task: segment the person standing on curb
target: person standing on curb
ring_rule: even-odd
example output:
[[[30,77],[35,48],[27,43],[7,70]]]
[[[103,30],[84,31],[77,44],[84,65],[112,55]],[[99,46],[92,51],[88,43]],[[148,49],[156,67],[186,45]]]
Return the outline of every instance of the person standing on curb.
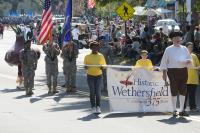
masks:
[[[172,96],[173,112],[173,116],[175,117],[178,115],[176,107],[177,99],[177,97],[179,94],[180,108],[179,116],[188,116],[187,112],[184,111],[185,95],[186,97],[187,89],[187,85],[186,85],[188,77],[187,67],[190,65],[191,65],[192,59],[190,54],[188,50],[185,46],[181,45],[182,41],[182,33],[180,32],[171,32],[170,35],[171,40],[172,38],[173,44],[174,45],[169,46],[166,48],[163,56],[161,62],[160,69],[163,70],[163,79],[167,84],[167,76],[168,76],[170,84],[171,92]]]
[[[85,56],[84,61],[85,67],[87,71],[87,80],[90,91],[90,101],[92,110],[92,113],[101,113],[100,105],[101,97],[102,78],[102,70],[105,68],[101,66],[104,65],[106,65],[106,62],[104,56],[98,52],[99,48],[100,47],[98,42],[94,41],[89,44],[92,51],[91,53]],[[100,65],[98,66],[86,66],[88,65]]]

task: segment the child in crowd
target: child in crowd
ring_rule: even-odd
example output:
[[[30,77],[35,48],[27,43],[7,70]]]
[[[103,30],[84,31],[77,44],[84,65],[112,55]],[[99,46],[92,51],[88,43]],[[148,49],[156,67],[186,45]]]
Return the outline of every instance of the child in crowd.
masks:
[[[148,70],[152,70],[153,68],[152,61],[148,59],[147,60],[148,55],[148,51],[144,50],[143,49],[140,53],[141,59],[139,59],[136,63],[135,67],[142,67]]]

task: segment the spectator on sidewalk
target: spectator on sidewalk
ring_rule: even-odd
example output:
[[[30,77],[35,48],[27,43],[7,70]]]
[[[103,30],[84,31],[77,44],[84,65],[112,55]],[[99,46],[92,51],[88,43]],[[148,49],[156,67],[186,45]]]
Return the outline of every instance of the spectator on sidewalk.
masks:
[[[113,51],[111,47],[108,43],[105,42],[105,36],[102,36],[98,38],[100,46],[99,53],[101,53],[103,55],[106,61],[106,64],[112,65],[113,63]],[[107,90],[107,77],[106,70],[103,70],[103,86],[102,91],[106,92]]]
[[[92,113],[101,113],[100,105],[101,97],[102,78],[102,70],[105,68],[101,66],[104,65],[106,65],[106,62],[104,56],[98,52],[99,48],[100,47],[98,42],[95,41],[90,43],[90,48],[92,51],[91,53],[85,56],[84,60],[84,64],[87,65],[100,65],[98,66],[87,66],[85,67],[87,71],[87,79],[90,91],[90,99],[92,111]]]

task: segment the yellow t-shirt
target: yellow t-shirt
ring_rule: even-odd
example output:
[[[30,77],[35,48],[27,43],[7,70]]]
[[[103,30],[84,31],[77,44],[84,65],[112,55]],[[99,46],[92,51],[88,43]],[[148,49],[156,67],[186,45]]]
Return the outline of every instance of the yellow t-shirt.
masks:
[[[145,59],[141,59],[137,61],[135,67],[142,67],[148,70],[152,70],[153,68],[153,66],[151,60],[147,59],[143,60]]]
[[[190,68],[188,70],[188,79],[187,84],[199,84],[199,79],[198,70]],[[200,63],[198,58],[195,54],[191,53],[192,59],[192,63],[193,67],[196,67],[200,66]]]
[[[87,65],[106,65],[106,62],[104,56],[101,54],[100,53],[94,54],[91,53],[91,54],[85,56],[84,60],[84,64]],[[87,74],[93,76],[97,76],[102,75],[102,71],[100,67],[95,67],[91,66],[91,67],[89,66],[87,70]]]

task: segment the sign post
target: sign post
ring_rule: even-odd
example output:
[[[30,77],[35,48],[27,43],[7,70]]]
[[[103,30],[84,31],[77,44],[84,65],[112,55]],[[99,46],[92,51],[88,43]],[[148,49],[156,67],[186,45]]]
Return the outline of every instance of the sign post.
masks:
[[[134,16],[134,12],[135,12],[134,8],[127,3],[125,2],[123,3],[116,9],[116,13],[121,17],[121,19],[125,21],[125,35],[127,39],[127,26],[126,21],[130,18]]]

